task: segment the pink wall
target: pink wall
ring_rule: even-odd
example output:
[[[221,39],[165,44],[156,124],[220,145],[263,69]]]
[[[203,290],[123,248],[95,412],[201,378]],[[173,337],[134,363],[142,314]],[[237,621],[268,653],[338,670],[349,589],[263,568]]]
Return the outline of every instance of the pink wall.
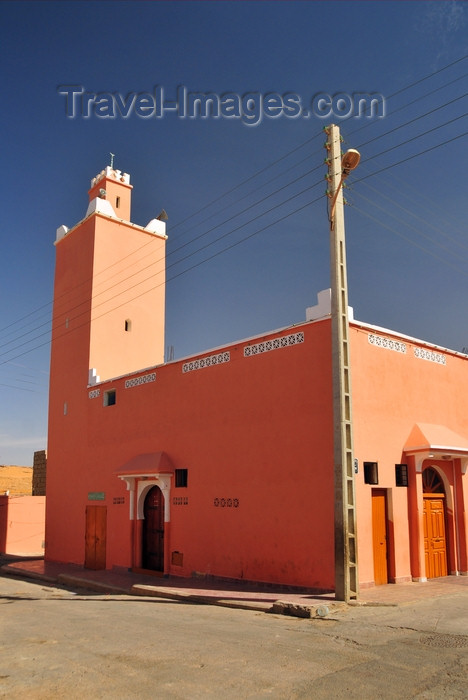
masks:
[[[84,384],[70,400],[66,417],[57,406],[57,414],[51,413],[48,459],[47,503],[47,558],[84,562],[84,521],[89,492],[104,492],[107,509],[107,565],[132,566],[128,492],[116,473],[136,454],[165,451],[175,468],[188,468],[188,488],[171,490],[170,550],[183,553],[183,567],[171,567],[170,573],[188,576],[194,571],[250,580],[273,581],[322,588],[333,588],[333,494],[330,353],[330,327],[327,321],[295,327],[251,342],[255,345],[265,339],[304,333],[304,342],[244,358],[245,341],[222,349],[230,353],[229,362],[185,373],[183,361],[156,368],[156,381],[126,389],[124,378],[102,384],[99,397],[91,398]],[[103,393],[109,388],[116,389],[116,405],[103,407]],[[237,499],[238,507],[215,506],[216,499]],[[188,498],[188,504],[179,504],[177,498]],[[125,503],[113,503],[125,497]]]
[[[0,496],[0,553],[19,555],[44,555],[45,505],[45,497],[39,496]]]
[[[445,357],[445,364],[427,360],[415,355],[414,348],[421,348],[421,343],[393,336],[390,332],[381,332],[366,328],[353,327],[351,346],[355,457],[359,460],[360,472],[356,478],[356,494],[359,517],[358,530],[360,580],[364,584],[373,582],[372,529],[371,505],[372,485],[364,484],[363,461],[378,461],[379,487],[387,490],[389,530],[390,580],[402,581],[421,576],[415,547],[422,546],[422,524],[417,535],[418,546],[414,540],[413,524],[422,516],[422,490],[421,473],[416,474],[415,461],[404,454],[403,449],[415,423],[425,423],[446,426],[463,436],[468,436],[468,415],[465,411],[468,358],[448,352],[437,352]],[[433,466],[446,476],[449,511],[454,497],[453,487],[454,463],[435,459],[424,462],[423,466]],[[395,487],[395,465],[399,463],[408,463],[410,470],[410,488]],[[369,342],[369,335],[404,343],[407,351],[402,352]],[[452,570],[467,571],[462,561],[455,562],[455,534],[448,532],[449,555],[452,559]],[[468,503],[467,477],[460,474],[457,497]],[[456,471],[460,472],[459,460],[455,460]],[[448,526],[452,515],[448,512]]]
[[[140,227],[95,212],[57,242],[50,386],[46,537],[46,558],[84,564],[86,507],[94,504],[106,509],[106,567],[141,565],[141,521],[130,520],[131,493],[118,474],[131,459],[146,453],[165,453],[172,484],[165,506],[171,520],[165,524],[165,574],[188,576],[195,571],[220,576],[328,589],[334,588],[334,517],[331,343],[330,318],[302,324],[164,366],[164,235],[153,236]],[[389,581],[401,582],[424,576],[424,552],[422,540],[422,474],[416,458],[404,453],[405,444],[416,423],[439,424],[467,438],[466,383],[468,358],[440,350],[444,363],[429,361],[413,352],[419,343],[353,322],[350,330],[354,449],[359,468],[356,478],[359,576],[362,585],[374,584],[374,556],[372,546],[372,486],[363,482],[363,461],[379,462],[379,489],[385,489],[387,505]],[[454,570],[467,571],[465,509],[468,498],[467,478],[458,459],[449,463],[437,460],[432,465],[443,475],[447,498],[448,562]],[[105,182],[111,204],[121,197],[120,216],[130,216],[130,186],[110,179]],[[410,487],[396,487],[394,465],[405,462],[409,465]],[[188,487],[175,488],[173,476],[176,469],[188,469]],[[92,366],[105,381],[88,387],[88,371]],[[107,390],[116,390],[116,405],[103,405]],[[132,284],[143,280],[147,266],[152,276],[133,293]],[[141,492],[143,475],[128,479]],[[221,355],[224,361],[206,364],[205,359]],[[92,198],[103,184],[100,180],[89,192]],[[132,321],[130,334],[124,330],[126,318]]]

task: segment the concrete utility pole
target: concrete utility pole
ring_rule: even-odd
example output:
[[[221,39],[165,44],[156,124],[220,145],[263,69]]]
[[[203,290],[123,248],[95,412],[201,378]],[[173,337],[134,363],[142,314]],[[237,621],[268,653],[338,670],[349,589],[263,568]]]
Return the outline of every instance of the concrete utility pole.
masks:
[[[350,364],[347,281],[344,215],[342,185],[349,172],[357,166],[360,157],[358,151],[350,150],[342,157],[339,127],[333,124],[326,128],[328,139],[326,144],[329,168],[327,178],[329,182],[330,212],[330,232],[332,348],[333,402],[334,426],[334,486],[335,508],[335,599],[346,601],[358,598],[357,542],[355,500]]]

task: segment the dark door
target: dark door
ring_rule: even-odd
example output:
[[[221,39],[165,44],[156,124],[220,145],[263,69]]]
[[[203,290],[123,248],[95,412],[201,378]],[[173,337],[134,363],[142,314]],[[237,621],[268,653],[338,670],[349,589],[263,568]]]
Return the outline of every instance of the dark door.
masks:
[[[387,539],[386,494],[385,489],[376,489],[372,491],[372,518],[373,540],[374,572],[374,579],[375,585],[379,585],[388,583],[387,563]]]
[[[85,551],[85,568],[97,570],[106,568],[106,532],[107,510],[107,506],[88,505],[86,509]]]
[[[142,560],[143,568],[164,572],[164,500],[162,492],[158,486],[154,486],[150,490],[145,498],[144,507],[143,538],[143,547]]]

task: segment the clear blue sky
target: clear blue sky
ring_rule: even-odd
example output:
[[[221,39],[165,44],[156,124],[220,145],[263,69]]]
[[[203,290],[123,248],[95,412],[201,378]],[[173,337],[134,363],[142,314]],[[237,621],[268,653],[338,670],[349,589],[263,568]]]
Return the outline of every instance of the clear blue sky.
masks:
[[[170,112],[162,119],[145,119],[134,113],[127,118],[67,117],[59,85],[79,85],[92,93],[151,93],[156,85],[163,86],[167,99],[174,99],[179,84],[190,92],[298,94],[306,106],[317,93],[380,93],[387,99],[384,119],[338,118],[347,147],[360,148],[363,162],[348,181],[346,217],[350,300],[357,318],[460,351],[468,345],[468,246],[466,218],[467,137],[455,138],[467,131],[467,59],[468,5],[457,2],[4,2],[0,3],[0,44],[2,75],[0,130],[2,136],[1,205],[2,272],[0,281],[0,464],[32,464],[33,451],[46,448],[50,326],[56,227],[75,224],[86,214],[88,181],[109,163],[109,152],[115,153],[115,167],[130,173],[134,187],[132,221],[144,225],[164,207],[169,215],[166,346],[173,346],[176,358],[303,320],[318,291],[330,286],[323,126],[330,122],[317,116],[265,118],[254,127],[238,119],[184,119]],[[247,237],[246,241],[204,263],[208,257]]]

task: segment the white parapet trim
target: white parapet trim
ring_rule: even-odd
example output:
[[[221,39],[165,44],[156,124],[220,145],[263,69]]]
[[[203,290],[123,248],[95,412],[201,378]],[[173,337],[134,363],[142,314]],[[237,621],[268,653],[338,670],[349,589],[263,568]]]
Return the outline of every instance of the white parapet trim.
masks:
[[[60,240],[68,233],[69,229],[66,225],[62,225],[56,229],[56,242]]]
[[[166,237],[166,226],[165,222],[158,219],[154,218],[145,226],[144,230],[154,234],[162,237]]]
[[[317,297],[318,305],[306,308],[306,321],[313,321],[332,316],[331,315],[331,289],[330,288],[318,292]],[[353,308],[348,305],[348,320],[353,322],[354,318]]]
[[[100,213],[112,217],[117,218],[114,210],[112,206],[109,201],[98,197],[96,197],[89,203],[85,217],[86,218],[92,214],[96,213]]]

